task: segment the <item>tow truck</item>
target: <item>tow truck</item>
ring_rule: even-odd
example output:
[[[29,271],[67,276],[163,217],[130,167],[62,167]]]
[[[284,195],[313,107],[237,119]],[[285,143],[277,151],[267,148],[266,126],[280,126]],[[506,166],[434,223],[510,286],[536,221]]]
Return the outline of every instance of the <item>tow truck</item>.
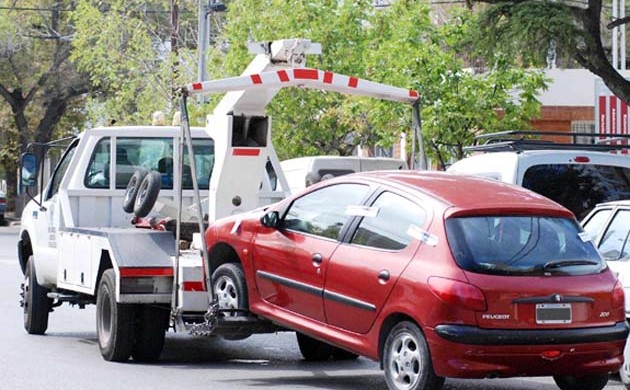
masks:
[[[321,54],[321,46],[304,39],[288,39],[250,46],[257,54],[241,76],[188,84],[181,89],[181,126],[125,126],[88,129],[71,141],[41,193],[33,196],[23,212],[18,245],[19,262],[25,277],[22,285],[21,302],[24,309],[24,327],[29,334],[45,334],[50,311],[64,303],[84,307],[88,304],[96,304],[98,344],[104,359],[110,361],[151,361],[159,358],[167,329],[199,336],[221,336],[227,339],[243,339],[251,334],[285,330],[270,321],[248,312],[232,295],[236,282],[219,274],[217,259],[227,255],[216,248],[209,254],[199,234],[188,234],[191,226],[203,233],[207,223],[277,202],[291,193],[271,140],[271,118],[265,115],[265,108],[281,88],[302,87],[376,98],[408,104],[413,107],[412,162],[420,135],[419,92],[306,67],[306,54]],[[207,120],[205,128],[190,127],[186,102],[191,95],[226,93]],[[42,179],[42,159],[34,153],[25,153],[21,160],[20,188],[27,193]]]

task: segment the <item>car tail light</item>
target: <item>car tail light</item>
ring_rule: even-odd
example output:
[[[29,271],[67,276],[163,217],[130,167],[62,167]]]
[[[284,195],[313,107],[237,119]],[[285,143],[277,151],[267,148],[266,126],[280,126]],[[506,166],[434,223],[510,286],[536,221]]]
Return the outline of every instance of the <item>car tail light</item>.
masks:
[[[439,298],[448,303],[462,307],[466,309],[477,311],[485,311],[487,308],[486,300],[482,290],[475,286],[467,283],[451,279],[439,277],[430,277],[428,280],[428,284],[432,292]]]
[[[612,294],[612,308],[626,307],[625,306],[625,294],[620,280],[617,280],[613,289]]]
[[[0,198],[0,204],[5,204],[6,203],[6,199],[4,198]]]
[[[588,163],[590,162],[590,158],[586,156],[576,156],[574,159],[575,162],[582,163]]]

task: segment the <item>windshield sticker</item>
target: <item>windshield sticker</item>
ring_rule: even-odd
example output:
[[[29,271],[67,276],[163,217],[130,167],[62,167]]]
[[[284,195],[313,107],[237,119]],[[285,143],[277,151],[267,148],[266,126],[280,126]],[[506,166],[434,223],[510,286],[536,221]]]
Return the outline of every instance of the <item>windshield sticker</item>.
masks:
[[[379,211],[378,207],[363,206],[353,205],[349,205],[345,211],[345,215],[354,216],[368,217],[373,218],[377,216]]]
[[[416,225],[410,225],[406,233],[413,238],[425,243],[431,246],[437,246],[438,242],[438,237],[430,233]]]
[[[589,233],[585,232],[582,232],[578,233],[578,236],[581,240],[583,242],[591,241],[592,239],[592,238]]]
[[[239,218],[237,219],[236,219],[232,228],[230,232],[230,234],[234,235],[238,234],[238,230],[240,226],[241,222],[241,219]]]

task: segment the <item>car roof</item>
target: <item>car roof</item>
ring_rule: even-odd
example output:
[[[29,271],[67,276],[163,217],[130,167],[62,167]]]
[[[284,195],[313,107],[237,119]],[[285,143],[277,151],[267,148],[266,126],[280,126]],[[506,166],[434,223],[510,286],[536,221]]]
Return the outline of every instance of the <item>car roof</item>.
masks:
[[[474,176],[440,172],[399,170],[395,171],[375,171],[354,174],[350,177],[362,177],[369,180],[377,181],[385,185],[392,184],[401,186],[424,193],[442,202],[448,208],[445,217],[484,214],[510,214],[541,215],[573,217],[572,213],[567,209],[551,200],[534,192],[521,187],[490,179]]]
[[[630,200],[616,200],[614,201],[606,202],[598,204],[596,207],[616,206],[619,206],[630,207]]]

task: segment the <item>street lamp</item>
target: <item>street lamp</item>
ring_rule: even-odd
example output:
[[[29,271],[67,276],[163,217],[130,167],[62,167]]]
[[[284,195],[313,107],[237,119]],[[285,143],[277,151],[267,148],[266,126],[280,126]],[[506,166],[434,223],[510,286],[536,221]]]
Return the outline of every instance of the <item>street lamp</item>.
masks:
[[[209,28],[208,17],[211,12],[223,12],[228,8],[222,2],[214,0],[199,0],[198,36],[198,81],[207,81],[207,71],[206,67],[207,63],[207,51],[209,43]],[[203,95],[200,95],[200,102],[203,102]]]

